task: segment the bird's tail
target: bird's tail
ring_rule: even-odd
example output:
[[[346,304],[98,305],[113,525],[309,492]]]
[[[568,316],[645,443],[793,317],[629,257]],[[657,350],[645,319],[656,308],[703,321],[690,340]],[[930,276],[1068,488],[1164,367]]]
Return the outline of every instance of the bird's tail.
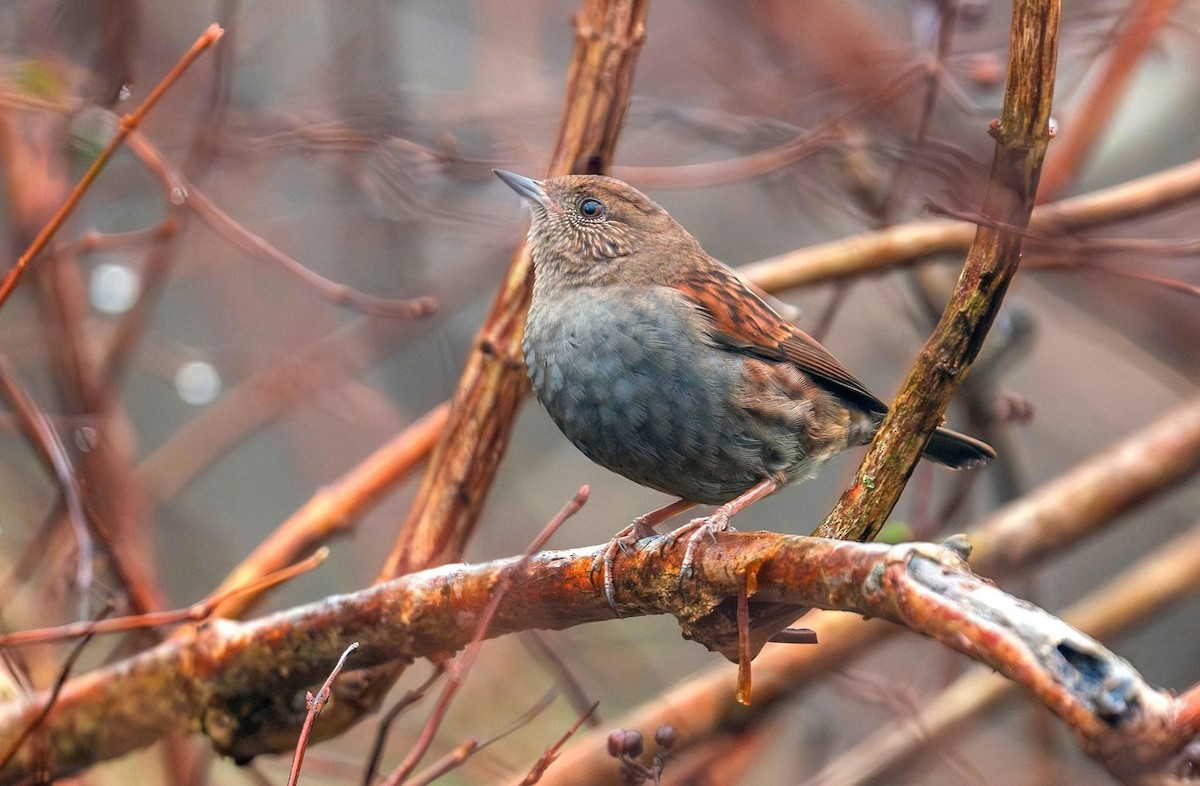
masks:
[[[955,469],[960,469],[975,466],[997,456],[994,449],[982,441],[946,428],[938,428],[932,436],[924,451],[923,457],[942,465]]]

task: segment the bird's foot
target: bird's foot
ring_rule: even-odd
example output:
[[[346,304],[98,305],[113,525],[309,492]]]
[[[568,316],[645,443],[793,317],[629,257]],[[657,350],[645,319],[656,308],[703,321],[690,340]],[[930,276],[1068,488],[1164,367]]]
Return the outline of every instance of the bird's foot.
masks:
[[[593,578],[598,569],[602,571],[602,581],[607,602],[613,610],[617,611],[615,599],[615,582],[614,575],[616,554],[618,550],[627,555],[633,554],[633,548],[638,541],[658,534],[647,516],[638,516],[630,525],[619,532],[611,539],[604,549],[594,560],[591,569]]]
[[[695,552],[698,546],[706,537],[715,542],[715,533],[734,529],[731,525],[732,512],[722,505],[710,516],[695,519],[671,532],[665,539],[667,545],[672,546],[686,536],[686,548],[680,570],[681,592],[683,581],[691,577],[694,571]]]

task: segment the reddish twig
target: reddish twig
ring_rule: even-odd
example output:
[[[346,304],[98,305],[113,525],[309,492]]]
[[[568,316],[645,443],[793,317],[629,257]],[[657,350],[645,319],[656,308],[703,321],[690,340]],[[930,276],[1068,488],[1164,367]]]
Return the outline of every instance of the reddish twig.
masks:
[[[120,119],[116,131],[67,198],[0,282],[0,307],[5,302],[17,285],[26,267],[46,246],[77,206],[84,194],[96,179],[100,172],[127,137],[137,129],[148,112],[198,57],[221,37],[223,30],[215,23],[207,29],[135,110]]]
[[[538,782],[542,775],[555,760],[563,745],[581,728],[583,724],[591,719],[599,705],[599,701],[595,702],[580,715],[575,722],[559,739],[555,744],[545,750],[518,786],[532,786]]]
[[[554,673],[559,687],[571,705],[582,715],[586,716],[590,725],[595,726],[599,724],[600,720],[594,711],[596,702],[592,702],[570,665],[554,645],[539,631],[531,630],[519,634],[519,640]],[[593,709],[587,710],[590,705]]]
[[[247,229],[223,211],[180,173],[173,170],[159,151],[140,133],[134,132],[129,135],[129,148],[165,182],[177,184],[171,188],[177,200],[190,207],[201,220],[223,239],[258,258],[270,261],[295,278],[328,302],[353,308],[365,314],[400,319],[415,319],[431,315],[436,310],[436,300],[427,296],[404,300],[378,297],[361,292],[326,278],[284,253],[265,239]]]
[[[0,755],[0,769],[4,768],[12,759],[25,742],[43,723],[53,708],[76,662],[91,639],[93,634],[86,634],[74,647],[64,663],[44,705],[25,728],[17,735],[3,755]],[[94,622],[98,623],[114,609],[113,605],[110,601],[97,615]]]
[[[362,786],[370,786],[374,784],[379,763],[392,725],[403,711],[417,702],[425,696],[436,681],[446,674],[446,660],[437,663],[429,677],[416,688],[408,691],[391,707],[381,717],[375,736],[372,749],[363,772]]]
[[[402,786],[425,786],[437,778],[458,767],[469,758],[483,749],[525,726],[550,705],[555,696],[555,692],[551,691],[504,728],[483,742],[471,739],[461,744],[428,767],[422,772],[403,782]]]
[[[260,594],[270,588],[286,582],[320,565],[328,557],[328,549],[322,548],[305,560],[262,577],[252,583],[223,590],[185,609],[146,613],[96,621],[78,622],[54,627],[0,634],[0,647],[18,647],[62,641],[78,638],[129,632],[185,622],[200,623],[208,619],[216,608],[243,593]]]
[[[296,786],[305,755],[312,727],[331,696],[333,683],[342,670],[348,656],[360,646],[355,641],[344,651],[316,696],[311,693],[307,693],[307,714],[298,739],[288,780],[286,786]]]
[[[437,778],[457,768],[471,756],[481,748],[477,740],[470,739],[457,746],[420,773],[403,782],[403,786],[426,786]]]
[[[1155,36],[1165,25],[1179,0],[1141,0],[1130,5],[1132,18],[1122,21],[1123,29],[1115,42],[1106,47],[1107,60],[1101,73],[1092,83],[1087,94],[1060,125],[1058,141],[1047,157],[1037,197],[1039,203],[1055,199],[1072,181],[1105,131],[1137,69],[1139,63],[1152,46]]]
[[[63,496],[67,519],[74,533],[77,547],[75,579],[82,615],[86,615],[87,600],[92,578],[93,545],[79,481],[69,455],[56,430],[45,413],[33,400],[18,380],[6,359],[0,357],[0,386],[9,402],[21,428],[53,473]]]
[[[491,594],[491,599],[481,615],[474,637],[457,663],[450,667],[448,681],[415,744],[406,757],[383,782],[382,786],[397,786],[411,773],[430,746],[450,705],[473,666],[481,646],[505,596],[510,588],[509,580],[501,579]],[[577,493],[551,520],[527,549],[518,564],[527,564],[529,560],[569,518],[579,511],[587,501],[589,490],[585,484]]]

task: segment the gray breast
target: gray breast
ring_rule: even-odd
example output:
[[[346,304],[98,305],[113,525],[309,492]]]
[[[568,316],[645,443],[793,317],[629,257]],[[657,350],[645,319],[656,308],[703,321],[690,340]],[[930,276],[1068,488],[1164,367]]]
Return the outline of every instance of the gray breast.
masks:
[[[734,403],[732,393],[742,385],[744,356],[708,344],[688,302],[665,288],[633,299],[612,288],[573,289],[557,298],[553,308],[535,298],[528,321],[524,345],[525,359],[536,395],[567,437],[592,460],[641,484],[702,503],[724,503],[772,473],[784,472],[791,478],[807,469],[797,462],[798,434],[784,424],[759,423]]]

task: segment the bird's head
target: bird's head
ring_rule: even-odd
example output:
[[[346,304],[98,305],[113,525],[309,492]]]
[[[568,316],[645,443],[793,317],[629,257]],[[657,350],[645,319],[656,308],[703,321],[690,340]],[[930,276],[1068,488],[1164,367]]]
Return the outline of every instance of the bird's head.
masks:
[[[569,175],[539,181],[502,170],[494,170],[501,179],[528,202],[533,214],[529,238],[536,276],[551,278],[564,284],[601,284],[622,281],[633,283],[667,283],[672,276],[671,261],[700,249],[695,239],[660,206],[635,188],[615,178],[596,175]]]

